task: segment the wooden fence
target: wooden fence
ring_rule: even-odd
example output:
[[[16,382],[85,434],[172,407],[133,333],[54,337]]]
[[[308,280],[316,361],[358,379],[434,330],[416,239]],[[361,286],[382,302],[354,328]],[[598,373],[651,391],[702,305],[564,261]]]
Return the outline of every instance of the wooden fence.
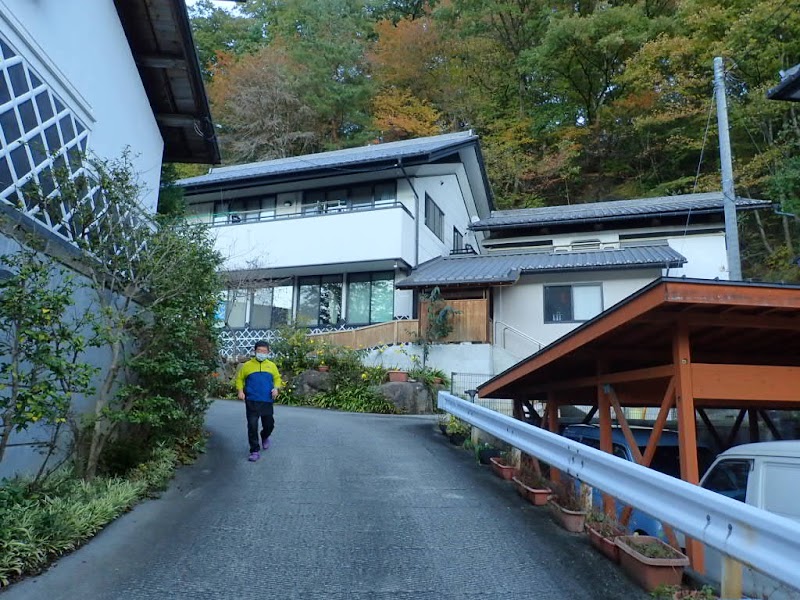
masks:
[[[468,342],[491,343],[491,322],[489,316],[489,304],[487,299],[468,299],[466,300],[447,300],[446,302],[456,313],[452,317],[453,330],[450,335],[439,341],[446,342]],[[423,301],[420,305],[420,316],[419,323],[420,331],[424,332],[427,326],[427,315],[428,303]]]

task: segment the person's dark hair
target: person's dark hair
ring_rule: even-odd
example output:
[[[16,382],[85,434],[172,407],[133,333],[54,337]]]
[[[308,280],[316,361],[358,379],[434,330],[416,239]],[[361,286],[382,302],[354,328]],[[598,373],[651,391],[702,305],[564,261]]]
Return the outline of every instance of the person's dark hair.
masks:
[[[269,349],[269,343],[264,340],[260,340],[256,342],[254,346],[254,350],[258,350],[260,348],[264,348]]]

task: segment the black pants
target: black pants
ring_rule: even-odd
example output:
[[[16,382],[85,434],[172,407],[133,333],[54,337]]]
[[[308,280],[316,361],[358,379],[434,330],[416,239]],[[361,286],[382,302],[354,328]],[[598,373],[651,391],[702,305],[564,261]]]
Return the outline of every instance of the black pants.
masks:
[[[274,428],[273,406],[273,402],[268,402],[245,400],[248,435],[248,439],[250,448],[250,452],[258,452],[261,448],[260,444],[262,440],[267,439],[271,434]],[[259,438],[258,429],[258,424],[260,418],[262,426],[261,436]]]

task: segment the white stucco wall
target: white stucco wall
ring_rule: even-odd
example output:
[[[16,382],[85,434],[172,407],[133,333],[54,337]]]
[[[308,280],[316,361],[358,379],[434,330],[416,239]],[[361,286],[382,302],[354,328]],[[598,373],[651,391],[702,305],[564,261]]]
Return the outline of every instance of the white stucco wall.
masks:
[[[134,167],[138,173],[144,190],[142,201],[145,210],[156,211],[163,142],[112,0],[81,0],[80,5],[63,0],[0,0],[0,30],[18,52],[28,60],[39,74],[74,112],[83,118],[91,132],[89,140],[91,151],[101,158],[117,158],[129,147]]]
[[[453,373],[492,374],[492,347],[488,344],[477,344],[465,343],[463,344],[433,344],[430,349],[427,366],[440,369],[449,375]],[[377,350],[371,350],[364,360],[366,365],[381,365],[388,368],[410,369],[421,365],[422,357],[421,347],[413,344],[398,346],[392,346]]]
[[[579,326],[582,323],[544,323],[544,285],[591,283],[600,283],[602,287],[603,310],[606,310],[655,279],[662,274],[659,269],[616,272],[612,274],[608,272],[538,275],[523,276],[517,284],[509,287],[494,288],[494,301],[495,338],[499,338],[498,328],[502,327],[501,323],[508,325],[510,329],[505,332],[508,351],[520,357],[529,355],[536,345],[515,332],[520,332],[544,345],[549,344]]]

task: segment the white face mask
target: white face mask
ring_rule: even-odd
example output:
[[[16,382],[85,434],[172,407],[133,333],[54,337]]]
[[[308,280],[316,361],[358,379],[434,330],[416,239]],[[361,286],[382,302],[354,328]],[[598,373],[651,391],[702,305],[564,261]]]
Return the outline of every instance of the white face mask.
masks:
[[[268,358],[268,354],[266,353],[256,353],[255,355],[256,361],[257,359],[260,363]]]

